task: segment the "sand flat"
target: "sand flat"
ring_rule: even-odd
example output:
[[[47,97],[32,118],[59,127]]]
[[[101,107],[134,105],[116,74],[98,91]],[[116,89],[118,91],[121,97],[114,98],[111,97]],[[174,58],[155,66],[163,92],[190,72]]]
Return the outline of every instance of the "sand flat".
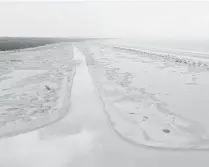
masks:
[[[171,149],[158,149],[163,146],[159,141],[157,145],[155,140],[150,140],[150,136],[154,136],[154,139],[163,137],[158,131],[152,130],[159,127],[162,120],[170,123],[170,118],[165,119],[164,114],[159,114],[154,105],[148,106],[157,100],[150,92],[146,92],[146,88],[139,89],[127,86],[131,85],[130,79],[134,79],[136,75],[131,75],[130,71],[123,70],[120,74],[120,68],[105,69],[100,66],[98,59],[94,61],[89,60],[84,51],[83,48],[90,50],[89,45],[85,44],[75,44],[73,51],[75,56],[76,68],[76,73],[73,82],[71,94],[66,95],[66,102],[72,103],[69,109],[65,104],[64,110],[68,109],[68,113],[65,118],[53,124],[37,130],[8,138],[0,138],[0,166],[9,167],[34,167],[38,166],[43,167],[47,166],[56,167],[58,166],[63,167],[71,166],[76,167],[113,167],[117,166],[124,167],[136,167],[140,166],[149,167],[157,166],[162,167],[167,167],[186,166],[195,167],[200,165],[206,167],[208,163],[208,157],[207,150],[198,148],[198,150],[190,149],[183,150],[170,147],[170,143],[176,142],[178,147],[188,145],[188,138],[183,134],[181,138],[177,136],[171,136],[163,141],[163,145]],[[177,119],[179,125],[186,127],[189,126],[188,121]],[[137,122],[141,119],[148,123],[142,126]],[[139,126],[144,128],[143,133],[139,133]],[[158,117],[152,117],[153,112],[156,112]],[[143,102],[145,103],[140,103],[135,106],[135,101]],[[98,46],[94,46],[94,50],[100,50]],[[144,112],[149,115],[144,118]],[[148,147],[147,143],[155,147]],[[147,117],[153,118],[148,121]],[[110,65],[108,61],[105,65]],[[71,84],[67,85],[70,89]]]
[[[73,60],[72,48],[71,44],[65,45],[52,45],[38,48],[31,50],[26,49],[19,52],[5,53],[5,55],[1,55],[2,65],[5,69],[5,71],[1,71],[0,94],[0,136],[9,136],[29,131],[48,124],[65,115],[68,110],[64,109],[71,104],[68,101],[70,94],[72,82],[75,72],[75,64]],[[17,60],[19,61],[12,61]]]
[[[142,166],[149,167],[156,166],[165,167],[169,166],[173,167],[180,166],[187,166],[194,167],[204,163],[206,167],[208,162],[208,157],[206,152],[198,151],[199,152],[190,151],[186,151],[160,150],[156,148],[149,148],[136,145],[126,140],[116,133],[113,127],[111,126],[109,118],[104,109],[103,102],[100,100],[98,92],[94,85],[89,67],[86,66],[84,56],[76,47],[75,49],[76,59],[79,59],[81,63],[76,68],[76,74],[74,80],[74,84],[72,88],[71,101],[72,106],[69,110],[69,114],[62,120],[54,124],[35,131],[10,138],[0,139],[0,156],[1,154],[0,165],[7,167],[18,167],[39,166],[64,167],[66,166],[81,167],[85,166],[90,167],[104,167],[108,166],[113,167],[118,166],[125,167],[129,166],[133,167]],[[85,84],[79,82],[85,80]],[[123,126],[127,124],[119,124]]]
[[[207,104],[208,94],[208,71],[203,68],[199,70],[193,70],[199,68],[188,65],[184,65],[177,63],[162,60],[157,58],[152,58],[147,55],[141,55],[126,51],[115,49],[110,47],[102,50],[99,45],[97,47],[89,45],[86,49],[81,47],[85,56],[93,56],[97,63],[91,67],[92,75],[96,85],[106,106],[106,112],[110,115],[114,127],[122,136],[135,142],[143,145],[168,148],[207,149],[209,141],[208,136],[208,122],[206,118],[208,103]]]

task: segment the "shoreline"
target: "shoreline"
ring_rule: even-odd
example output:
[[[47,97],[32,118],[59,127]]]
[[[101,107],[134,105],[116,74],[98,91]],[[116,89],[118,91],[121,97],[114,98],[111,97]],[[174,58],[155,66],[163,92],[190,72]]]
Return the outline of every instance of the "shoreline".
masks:
[[[127,50],[128,51],[136,52],[143,55],[143,54],[147,56],[153,57],[160,58],[170,61],[187,65],[189,65],[197,67],[201,67],[206,69],[209,70],[209,58],[194,57],[190,56],[180,56],[177,54],[169,53],[157,52],[153,52],[147,49],[145,51],[144,49],[132,48],[132,47],[110,46],[117,49]]]
[[[116,132],[125,139],[137,144],[160,149],[189,150],[208,150],[209,146],[209,139],[202,125],[191,119],[182,117],[179,113],[174,113],[169,109],[172,109],[167,101],[161,101],[156,95],[152,95],[147,89],[142,87],[138,90],[137,88],[133,93],[129,85],[130,83],[134,89],[134,82],[137,78],[147,85],[149,85],[145,78],[146,74],[142,69],[149,71],[150,77],[153,76],[156,64],[151,61],[149,62],[147,58],[146,63],[142,61],[144,57],[136,58],[137,55],[133,54],[127,59],[128,54],[122,51],[112,52],[109,46],[106,48],[107,52],[95,47],[85,46],[82,51],[89,60],[95,59],[93,65],[90,61],[89,66],[92,77],[106,108],[105,110],[109,116],[111,124]],[[137,70],[142,72],[139,74],[133,74],[132,79],[125,78],[121,79],[126,76],[119,73],[120,69],[128,74],[130,72],[125,70],[137,69],[137,64],[144,65]],[[168,75],[167,69],[163,70],[158,69],[159,73],[158,75],[165,79],[169,79],[164,74],[166,70],[166,75]],[[168,133],[166,138],[160,130],[162,125],[162,127],[167,127],[167,129],[164,134]],[[143,109],[133,109],[138,102],[139,104],[137,108],[141,108]],[[171,127],[168,128],[166,123],[162,123],[166,120]],[[173,113],[176,119],[175,123],[173,123]],[[128,66],[134,63],[134,67],[129,67]],[[176,79],[180,78],[176,73]],[[143,122],[152,121],[149,123],[140,123]],[[160,105],[155,107],[155,104],[162,104]],[[162,140],[162,142],[158,142],[157,139]],[[156,87],[155,91],[160,91]],[[144,108],[145,104],[149,108]],[[184,74],[186,78],[188,74]],[[139,58],[139,61],[134,60]],[[173,95],[171,92],[169,96]],[[121,66],[119,62],[122,62]],[[172,69],[170,65],[168,67]],[[182,67],[183,70],[186,67]],[[178,72],[178,69],[174,70]],[[133,102],[135,98],[136,102]],[[165,107],[168,105],[169,108]],[[152,116],[154,113],[155,117]],[[149,107],[153,106],[153,108]]]
[[[50,47],[44,47],[40,50],[27,52],[25,51],[14,54],[22,61],[15,62],[10,68],[5,60],[3,61],[4,65],[8,69],[1,75],[2,81],[0,84],[3,92],[1,95],[0,100],[2,103],[0,106],[1,109],[0,118],[5,122],[0,129],[0,138],[8,137],[21,134],[41,128],[54,123],[62,119],[67,113],[70,106],[70,99],[73,80],[75,73],[75,68],[76,64],[73,60],[72,46],[69,42],[69,46],[63,45],[59,45],[59,51]],[[48,84],[51,90],[47,92],[43,86]],[[58,60],[61,53],[63,55],[63,59]],[[12,99],[13,106],[8,106]],[[22,99],[30,100],[25,103]],[[33,100],[27,99],[28,96]],[[5,99],[7,95],[9,99]],[[39,103],[42,105],[40,109]],[[48,54],[43,56],[46,52]],[[28,53],[30,56],[26,57]],[[24,88],[20,86],[24,86]]]

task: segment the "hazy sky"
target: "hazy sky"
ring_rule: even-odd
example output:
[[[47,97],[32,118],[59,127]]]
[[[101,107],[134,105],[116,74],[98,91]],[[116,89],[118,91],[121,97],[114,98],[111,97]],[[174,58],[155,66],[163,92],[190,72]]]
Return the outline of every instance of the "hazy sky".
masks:
[[[195,3],[188,2],[184,3],[160,2],[147,3],[137,2],[68,2],[58,3],[54,2],[19,3],[0,3],[0,36],[54,36],[79,37],[83,36],[88,37],[134,37],[157,38],[192,38],[209,39],[209,2]]]

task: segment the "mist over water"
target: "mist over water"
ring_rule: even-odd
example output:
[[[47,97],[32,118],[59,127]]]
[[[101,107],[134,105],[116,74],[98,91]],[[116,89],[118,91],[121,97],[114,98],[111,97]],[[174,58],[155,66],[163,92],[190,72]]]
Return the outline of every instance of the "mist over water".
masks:
[[[199,57],[208,59],[209,57],[209,46],[208,44],[209,40],[207,40],[201,39],[203,40],[197,39],[199,40],[191,39],[161,39],[137,38],[139,39],[135,38],[129,38],[125,39],[117,39],[108,41],[108,43],[115,44],[119,46],[134,48],[139,49],[145,49],[150,51],[154,51],[170,54],[176,54],[179,56],[184,55],[194,57]]]
[[[209,55],[209,46],[208,44],[209,40],[184,40],[162,39],[128,39],[124,39],[120,41],[122,41],[127,43],[127,45],[135,46],[135,47],[139,46],[143,46],[148,47],[162,49],[167,49],[182,50],[194,52],[208,53]]]

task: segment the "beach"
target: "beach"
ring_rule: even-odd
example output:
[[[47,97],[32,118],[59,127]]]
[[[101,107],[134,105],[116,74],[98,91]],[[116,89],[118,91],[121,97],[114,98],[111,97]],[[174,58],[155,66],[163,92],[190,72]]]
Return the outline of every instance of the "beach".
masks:
[[[173,61],[168,58],[150,53],[140,51],[119,48],[120,44],[116,47],[101,40],[95,41],[71,42],[48,45],[37,49],[13,53],[21,65],[15,64],[5,68],[1,75],[1,92],[12,92],[12,96],[19,97],[23,91],[27,93],[25,99],[36,92],[40,93],[36,102],[23,102],[14,98],[12,102],[23,103],[24,112],[22,117],[15,116],[15,110],[6,114],[8,121],[1,126],[0,151],[0,167],[33,167],[38,166],[65,167],[69,166],[78,167],[104,167],[108,166],[113,167],[118,166],[125,167],[129,166],[134,167],[140,166],[149,167],[157,166],[162,167],[190,166],[195,167],[199,165],[207,167],[208,159],[207,153],[209,145],[207,113],[208,103],[208,69],[204,66],[193,66],[189,64]],[[26,106],[38,104],[50,104],[54,110],[45,110],[41,114],[37,112],[30,113]],[[0,106],[5,108],[9,105],[2,96]],[[50,97],[56,101],[37,101],[45,97]],[[11,120],[11,114],[19,122]],[[14,61],[14,57],[9,52],[10,59]],[[41,106],[36,111],[43,111]]]
[[[177,61],[171,56],[167,57],[163,54],[150,52],[147,49],[146,52],[127,47],[122,44],[122,49],[119,43],[117,47],[111,45],[101,46],[103,45],[83,47],[83,53],[95,59],[96,63],[90,67],[93,78],[103,100],[108,114],[116,131],[125,138],[139,144],[155,147],[185,149],[208,149],[208,123],[207,119],[208,97],[207,92],[209,91],[208,84],[208,69],[203,66],[198,66],[192,63],[184,63],[183,61]],[[192,62],[193,57],[190,57],[190,62]],[[203,63],[207,64],[207,58]],[[181,58],[176,59],[181,60]]]
[[[34,50],[32,49],[24,49],[19,52],[11,52],[7,53],[3,52],[0,57],[1,70],[0,73],[0,99],[1,103],[0,108],[0,135],[1,137],[13,135],[33,130],[39,127],[42,127],[62,118],[68,110],[70,103],[70,93],[72,85],[72,81],[75,73],[75,68],[76,62],[73,60],[72,47],[61,44],[54,44],[43,47],[39,47]],[[63,55],[60,59],[59,55]]]

